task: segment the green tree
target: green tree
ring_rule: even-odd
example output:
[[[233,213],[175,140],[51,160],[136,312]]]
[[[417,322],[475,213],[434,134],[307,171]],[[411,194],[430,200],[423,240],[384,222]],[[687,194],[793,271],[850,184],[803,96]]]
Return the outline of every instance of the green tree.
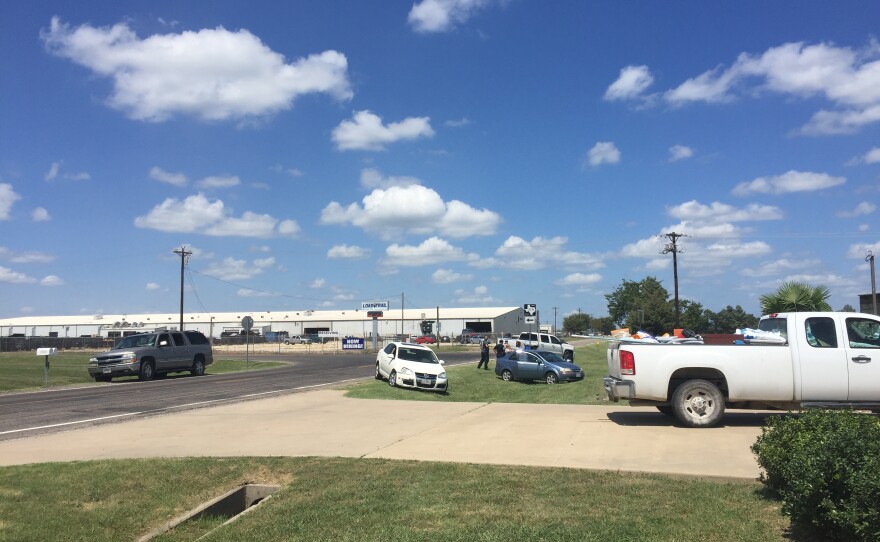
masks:
[[[849,304],[845,304],[840,310],[840,312],[857,312],[854,307],[853,307]]]
[[[755,328],[758,326],[759,318],[745,311],[741,306],[738,305],[734,308],[729,305],[711,317],[710,333],[718,333],[729,334],[740,328]]]
[[[593,318],[591,321],[591,328],[597,333],[605,335],[609,335],[615,327],[613,322],[611,318],[606,316],[607,317]]]
[[[632,329],[640,327],[652,333],[661,334],[665,331],[671,331],[674,320],[674,308],[669,300],[669,293],[655,277],[650,276],[638,282],[624,279],[620,287],[605,296],[608,303],[609,318],[618,326],[623,325]]]
[[[815,311],[832,311],[827,301],[830,296],[830,291],[824,286],[812,286],[797,282],[785,282],[774,292],[762,295],[760,299],[762,314],[766,314],[782,312]]]
[[[563,331],[570,334],[583,332],[591,327],[591,322],[592,318],[589,314],[583,313],[574,313],[564,318],[562,323],[563,325]]]
[[[709,333],[711,326],[711,318],[715,314],[705,308],[699,303],[686,300],[680,300],[681,317],[679,321],[682,328],[686,328],[694,331],[697,333]]]

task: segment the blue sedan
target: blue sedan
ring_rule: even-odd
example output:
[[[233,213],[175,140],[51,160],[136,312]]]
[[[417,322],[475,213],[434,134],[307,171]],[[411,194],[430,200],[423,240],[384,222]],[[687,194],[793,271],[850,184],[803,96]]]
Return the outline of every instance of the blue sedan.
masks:
[[[496,374],[506,381],[515,380],[542,380],[549,384],[571,381],[579,381],[584,379],[584,372],[580,367],[565,360],[555,353],[543,351],[529,351],[517,350],[498,359],[495,368]]]

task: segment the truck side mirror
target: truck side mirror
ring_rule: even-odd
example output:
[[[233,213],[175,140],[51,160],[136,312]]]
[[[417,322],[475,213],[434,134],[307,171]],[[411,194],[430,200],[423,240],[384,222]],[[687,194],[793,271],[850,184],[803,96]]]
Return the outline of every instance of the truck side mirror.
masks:
[[[159,346],[161,347],[168,346],[168,341],[163,340],[159,342]]]

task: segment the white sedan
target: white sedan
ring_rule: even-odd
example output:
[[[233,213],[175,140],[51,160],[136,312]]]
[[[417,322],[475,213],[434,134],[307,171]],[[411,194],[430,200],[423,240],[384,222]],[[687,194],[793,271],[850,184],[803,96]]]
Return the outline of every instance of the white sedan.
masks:
[[[435,391],[448,391],[447,375],[443,367],[444,362],[438,359],[433,350],[422,345],[399,342],[391,342],[377,354],[375,379],[387,379],[390,386],[396,386]]]

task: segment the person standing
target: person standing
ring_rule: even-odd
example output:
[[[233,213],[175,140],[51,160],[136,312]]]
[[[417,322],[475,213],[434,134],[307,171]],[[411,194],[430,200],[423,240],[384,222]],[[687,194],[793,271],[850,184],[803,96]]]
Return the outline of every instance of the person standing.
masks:
[[[494,350],[496,354],[496,361],[506,354],[506,350],[502,340],[500,340],[494,345]]]
[[[477,369],[481,368],[485,364],[484,370],[488,370],[489,354],[489,348],[488,339],[484,336],[480,341],[480,345],[481,357]]]

